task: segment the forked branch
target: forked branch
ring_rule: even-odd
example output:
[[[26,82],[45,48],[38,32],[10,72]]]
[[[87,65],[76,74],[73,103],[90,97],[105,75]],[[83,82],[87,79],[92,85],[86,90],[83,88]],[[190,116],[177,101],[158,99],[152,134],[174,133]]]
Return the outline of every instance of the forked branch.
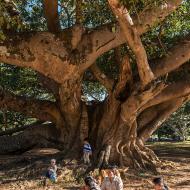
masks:
[[[151,82],[154,78],[154,76],[149,66],[148,61],[147,55],[143,45],[140,38],[140,34],[138,32],[128,11],[125,7],[120,5],[118,1],[119,0],[108,0],[111,7],[113,11],[116,16],[122,29],[127,42],[129,46],[133,51],[135,55],[139,73],[141,81],[143,85],[144,86]]]

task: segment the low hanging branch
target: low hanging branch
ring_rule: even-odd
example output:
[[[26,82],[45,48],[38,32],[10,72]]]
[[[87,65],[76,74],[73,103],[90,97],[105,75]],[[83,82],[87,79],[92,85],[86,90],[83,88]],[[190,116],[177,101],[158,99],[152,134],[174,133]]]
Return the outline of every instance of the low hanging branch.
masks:
[[[12,134],[20,132],[25,130],[26,129],[30,128],[31,127],[40,127],[43,122],[41,121],[37,121],[33,123],[32,124],[19,127],[12,128],[4,131],[0,132],[0,136],[8,135],[12,135]]]
[[[130,121],[130,118],[135,118],[141,113],[145,114],[144,118],[148,116],[148,117],[149,118],[144,120],[146,121],[140,121],[145,123],[150,119],[151,121],[151,117],[152,116],[158,112],[151,106],[153,106],[158,105],[171,100],[184,97],[190,94],[190,82],[188,81],[180,81],[175,83],[174,83],[167,86],[163,84],[158,85],[158,86],[151,89],[142,93],[142,94],[135,96],[135,95],[130,97],[122,106],[121,117],[122,117],[124,121]],[[140,129],[142,126],[142,124],[139,124]],[[149,112],[148,108],[151,108]],[[150,116],[147,115],[147,114],[152,115]],[[146,110],[147,111],[146,115]]]
[[[113,81],[106,76],[98,67],[96,63],[94,64],[90,67],[90,69],[99,82],[107,89],[110,94],[111,90],[112,92],[113,86],[114,81]]]
[[[55,104],[55,103],[49,101],[33,99],[31,98],[19,96],[12,93],[4,90],[1,87],[0,90],[0,108],[3,108],[5,105],[7,109],[13,111],[20,112],[28,116],[37,118],[42,121],[50,121],[54,122],[58,121],[61,116],[59,111]]]
[[[141,142],[146,142],[151,135],[152,135],[155,130],[159,128],[164,121],[173,113],[185,102],[187,101],[187,98],[179,98],[162,104],[157,108],[158,112],[158,113],[154,119],[140,130],[139,132],[138,130],[138,137],[143,141]]]
[[[44,14],[47,21],[47,26],[49,31],[53,33],[56,33],[60,31],[59,17],[58,12],[58,0],[43,0],[44,6]]]
[[[119,4],[118,0],[108,0],[111,7],[118,20],[121,27],[125,36],[127,42],[129,46],[133,51],[136,57],[137,64],[140,77],[141,81],[143,85],[144,86],[151,82],[154,78],[154,76],[149,66],[147,57],[146,52],[140,38],[140,36],[135,26],[134,25],[133,21],[129,14],[127,9]]]

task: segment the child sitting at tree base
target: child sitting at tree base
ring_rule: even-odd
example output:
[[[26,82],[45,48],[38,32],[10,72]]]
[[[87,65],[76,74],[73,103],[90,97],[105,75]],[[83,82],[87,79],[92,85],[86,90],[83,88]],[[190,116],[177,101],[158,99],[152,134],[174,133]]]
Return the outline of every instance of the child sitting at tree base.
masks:
[[[56,160],[55,159],[51,159],[51,162],[49,163],[51,163],[49,167],[48,168],[48,172],[47,170],[45,177],[46,175],[46,178],[44,182],[44,187],[46,184],[46,180],[47,178],[51,180],[50,181],[54,183],[57,182],[57,172],[56,174],[57,170]]]

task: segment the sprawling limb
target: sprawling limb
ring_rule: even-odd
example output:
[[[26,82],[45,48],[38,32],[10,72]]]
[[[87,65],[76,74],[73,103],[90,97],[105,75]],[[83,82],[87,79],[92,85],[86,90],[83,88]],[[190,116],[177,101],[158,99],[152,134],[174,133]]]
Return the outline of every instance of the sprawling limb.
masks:
[[[122,120],[126,122],[130,127],[136,119],[137,115],[140,113],[143,106],[147,104],[146,103],[152,99],[162,91],[165,87],[165,85],[161,83],[154,86],[153,86],[149,89],[139,94],[133,94],[122,104],[121,109],[121,116]]]
[[[41,33],[25,34],[16,35],[12,39],[11,37],[6,41],[1,44],[0,49],[0,61],[6,63],[22,67],[27,67],[39,72],[44,75],[54,80],[58,83],[63,83],[70,78],[75,78],[79,77],[78,74],[78,68],[73,59],[73,63],[69,58],[69,55],[61,39],[57,39],[53,34],[46,32]]]
[[[0,137],[1,144],[0,147],[0,154],[14,153],[17,152],[24,152],[37,146],[44,147],[51,147],[53,144],[55,148],[55,143],[58,144],[59,133],[58,132],[56,128],[51,124],[40,124],[42,125],[38,125],[31,127],[30,127],[23,131],[23,132],[16,135],[11,136],[7,136],[5,135]]]
[[[122,29],[127,42],[129,46],[133,51],[136,57],[137,64],[140,77],[143,85],[145,85],[149,83],[154,77],[152,72],[149,66],[148,61],[147,55],[143,45],[141,41],[140,36],[138,32],[128,11],[125,7],[120,5],[118,1],[119,0],[108,0],[111,7],[118,20],[120,25]]]
[[[58,11],[58,0],[45,0],[43,1],[44,5],[44,11],[45,17],[47,21],[47,26],[49,31],[55,33],[59,32],[60,30],[59,18]]]
[[[118,24],[115,27],[112,23],[104,26],[99,27],[99,28],[90,34],[92,40],[95,45],[93,51],[93,55],[92,53],[90,57],[94,60],[94,56],[97,57],[110,50],[126,42],[126,39],[121,29]],[[132,17],[133,23],[134,21],[134,26],[136,27],[139,34],[140,35],[144,33],[152,27],[156,23],[158,23],[165,19],[165,17],[172,13],[182,2],[182,0],[168,0],[166,4],[164,5],[155,5],[151,6],[151,8],[144,10],[140,13],[139,12],[139,17]],[[112,31],[113,26],[115,28],[115,32]],[[82,41],[86,41],[85,37]]]
[[[1,131],[0,134],[0,136],[9,135],[13,135],[11,134],[17,133],[23,131],[28,128],[40,125],[44,122],[43,121],[39,121],[39,120],[31,124],[22,126],[21,127],[17,127],[5,130],[6,131]]]
[[[19,96],[13,94],[13,93],[6,91],[1,88],[0,89],[0,108],[6,107],[8,110],[20,112],[32,117],[37,118],[40,120],[45,121],[51,121],[55,122],[60,119],[60,113],[55,103],[48,101],[37,100],[35,99]]]
[[[190,34],[188,34],[188,35],[178,42],[177,45],[168,50],[169,54],[157,60],[152,61],[151,67],[156,77],[162,76],[176,69],[186,62],[190,59]]]
[[[142,109],[143,110],[144,110],[149,107],[174,99],[184,96],[188,96],[186,95],[190,94],[190,81],[186,81],[182,80],[175,83],[170,84],[160,93],[152,99],[145,104]]]
[[[156,129],[158,129],[165,120],[174,112],[186,101],[187,101],[187,98],[179,98],[172,100],[157,106],[157,113],[155,117],[147,124],[138,131],[138,138],[142,140],[143,143],[147,141]]]

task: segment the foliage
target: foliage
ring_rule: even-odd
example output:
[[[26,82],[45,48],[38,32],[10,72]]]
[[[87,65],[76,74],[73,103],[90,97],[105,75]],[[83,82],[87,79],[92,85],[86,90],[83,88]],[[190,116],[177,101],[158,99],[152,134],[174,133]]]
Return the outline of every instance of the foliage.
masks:
[[[46,91],[40,84],[37,77],[37,74],[33,71],[29,69],[25,69],[5,64],[0,64],[0,77],[1,75],[0,82],[0,86],[9,91],[17,95],[30,97],[33,98],[50,100],[54,100],[53,96]],[[18,126],[20,126],[31,123],[32,122],[36,120],[32,118],[28,118],[22,114],[15,112],[8,111],[5,106],[5,108],[4,109],[0,111],[0,129],[3,128],[4,130],[5,126],[7,128]]]

